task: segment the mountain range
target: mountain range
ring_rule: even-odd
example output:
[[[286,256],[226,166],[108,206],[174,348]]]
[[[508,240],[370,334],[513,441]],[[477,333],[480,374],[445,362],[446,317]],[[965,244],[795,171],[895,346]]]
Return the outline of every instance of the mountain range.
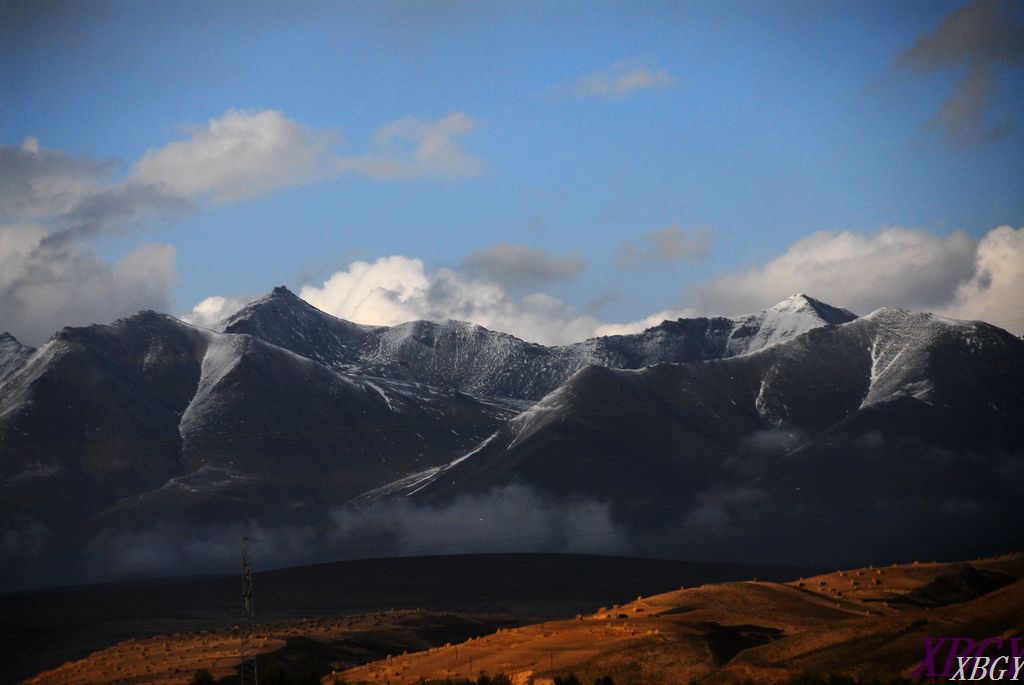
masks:
[[[234,556],[223,541],[255,528],[281,562],[299,555],[406,553],[468,544],[607,549],[657,556],[799,563],[866,563],[896,554],[977,555],[1022,542],[1018,502],[1024,494],[1024,341],[992,325],[885,308],[863,317],[799,294],[751,316],[668,320],[639,334],[602,337],[564,346],[546,347],[467,323],[416,321],[390,327],[361,325],[332,317],[279,287],[208,331],[151,311],[105,325],[63,329],[36,350],[0,335],[0,562],[15,585],[110,576],[195,561],[195,568]]]

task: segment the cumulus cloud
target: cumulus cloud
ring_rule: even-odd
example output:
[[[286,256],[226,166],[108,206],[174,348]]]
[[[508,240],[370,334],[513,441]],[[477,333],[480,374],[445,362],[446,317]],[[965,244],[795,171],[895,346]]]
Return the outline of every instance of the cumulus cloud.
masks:
[[[736,314],[765,308],[796,292],[805,292],[830,303],[864,314],[885,305],[933,311],[952,316],[1008,323],[1008,330],[1024,330],[1020,317],[1021,274],[1024,270],[1021,230],[1006,226],[994,229],[978,242],[960,231],[943,237],[913,228],[887,227],[870,236],[851,232],[819,232],[797,242],[765,264],[743,272],[721,276],[696,290],[702,312]]]
[[[276,110],[252,111],[231,110],[206,124],[186,127],[187,139],[149,150],[136,166],[130,177],[132,183],[156,186],[171,194],[187,198],[212,197],[214,201],[223,202],[262,195],[285,187],[306,184],[329,175],[334,146],[341,136],[331,131],[320,131],[295,122]]]
[[[1024,24],[1020,20],[1019,7],[1009,0],[977,0],[947,15],[934,32],[923,36],[899,56],[896,63],[898,68],[930,73],[946,68],[963,69],[963,74],[935,117],[933,124],[942,128],[949,143],[955,147],[965,147],[1001,137],[1010,130],[1010,122],[991,124],[985,119],[993,100],[995,75],[998,69],[1007,66],[1018,68],[1024,66]]]
[[[422,261],[398,255],[379,258],[374,262],[356,261],[350,264],[347,271],[339,271],[328,278],[320,288],[308,284],[300,290],[300,297],[322,310],[339,317],[370,325],[390,325],[418,318],[418,302],[429,288],[431,280],[427,277]]]
[[[42,148],[38,140],[30,136],[20,148],[0,147],[0,326],[28,344],[38,344],[64,325],[84,325],[128,315],[145,308],[166,310],[170,300],[169,291],[176,278],[174,248],[166,245],[143,244],[113,266],[102,261],[80,240],[96,234],[123,231],[154,215],[168,216],[191,209],[191,203],[149,186],[114,184],[110,176],[117,165]]]
[[[206,298],[192,308],[190,312],[181,316],[181,319],[193,325],[206,328],[213,328],[220,322],[239,311],[246,304],[246,300],[237,298],[229,298],[221,296],[212,296]]]
[[[392,325],[418,319],[438,320],[453,319],[472,322],[491,329],[510,333],[525,340],[547,344],[565,344],[600,335],[613,335],[638,332],[667,320],[695,315],[695,310],[665,310],[640,320],[628,323],[608,323],[582,313],[564,301],[542,292],[534,292],[521,297],[511,294],[502,284],[486,278],[469,276],[457,270],[442,268],[429,273],[420,260],[398,255],[381,258],[373,262],[357,261],[350,264],[347,270],[335,273],[320,286],[304,285],[299,296],[322,310],[342,318],[365,324]]]
[[[978,243],[975,254],[975,269],[971,278],[957,287],[953,301],[937,311],[956,318],[977,319],[991,322],[1019,334],[1024,332],[1024,227],[1014,229],[1009,226],[1001,226],[991,231]]]
[[[568,94],[577,97],[621,98],[635,91],[666,88],[674,85],[679,81],[665,69],[652,70],[627,62],[621,62],[607,68],[584,76],[570,86],[567,90]]]
[[[115,183],[110,176],[118,165],[43,149],[34,137],[27,138],[20,148],[0,145],[0,218],[48,222],[54,230],[53,241],[76,239],[137,229],[155,218],[173,218],[196,209],[206,199],[221,203],[246,199],[352,172],[381,181],[413,177],[455,177],[476,174],[483,169],[482,161],[464,151],[455,138],[473,130],[477,123],[461,112],[434,121],[405,118],[385,126],[376,133],[368,154],[343,156],[336,151],[342,137],[336,131],[315,129],[292,120],[277,110],[247,111],[230,109],[220,117],[184,129],[185,139],[149,149],[124,179]]]
[[[455,138],[472,131],[477,123],[461,112],[433,121],[406,118],[386,126],[377,132],[368,155],[343,157],[335,149],[342,141],[335,131],[315,129],[295,121],[276,110],[251,111],[231,110],[219,117],[184,129],[184,138],[149,150],[120,181],[112,177],[120,165],[45,149],[30,135],[20,147],[0,146],[0,241],[4,246],[0,322],[15,335],[36,343],[63,325],[86,324],[131,314],[140,308],[166,309],[174,276],[174,248],[167,246],[142,246],[118,265],[105,265],[83,244],[96,236],[123,233],[200,209],[207,201],[221,203],[241,200],[351,172],[381,180],[411,177],[456,177],[480,172],[483,162],[464,151]],[[202,326],[238,302],[215,298],[202,303],[186,317]]]
[[[582,274],[586,267],[584,260],[577,251],[562,256],[534,247],[504,243],[500,243],[472,253],[465,257],[460,264],[460,270],[500,283],[507,287],[530,287],[559,282],[575,280]]]
[[[565,302],[543,293],[533,293],[520,298],[512,296],[499,283],[468,277],[452,269],[442,268],[432,273],[427,272],[422,261],[400,255],[379,258],[375,262],[355,261],[346,270],[335,273],[320,286],[304,285],[299,296],[322,310],[339,317],[365,324],[392,325],[418,319],[441,320],[448,318],[472,322],[493,329],[511,333],[527,340],[549,344],[559,344],[582,339],[591,335],[599,323],[592,317],[581,315]]]
[[[627,241],[621,246],[615,259],[616,265],[622,268],[639,268],[651,265],[670,265],[682,261],[693,262],[705,259],[710,255],[712,232],[706,229],[687,230],[675,224],[663,229],[650,231],[640,235],[637,241]]]
[[[451,178],[478,174],[485,168],[481,159],[466,152],[457,139],[476,130],[478,123],[463,112],[457,112],[436,120],[406,117],[383,126],[374,135],[365,154],[340,154],[336,148],[343,142],[337,131],[315,129],[290,119],[277,110],[250,111],[230,110],[205,124],[185,128],[187,138],[148,151],[129,177],[132,183],[157,186],[169,193],[192,199],[210,196],[215,202],[226,202],[263,195],[287,187],[311,183],[341,174],[355,174],[376,180],[387,181],[418,177]]]
[[[973,274],[975,244],[965,233],[957,232],[945,237],[914,229],[887,227],[872,235],[864,235],[848,231],[836,233],[821,231],[796,242],[783,253],[763,265],[745,272],[718,277],[699,290],[701,310],[708,312],[737,314],[765,308],[796,292],[805,292],[825,301],[863,314],[885,305],[930,309],[947,302],[955,288]]]
[[[141,245],[113,266],[107,265],[88,250],[72,243],[51,243],[46,240],[48,232],[40,226],[27,224],[0,226],[0,329],[9,331],[25,343],[37,345],[61,327],[68,325],[83,325],[110,320],[144,309],[168,310],[169,291],[176,279],[174,246],[151,244]]]
[[[482,160],[466,152],[455,138],[474,131],[479,124],[464,113],[457,112],[435,121],[407,117],[388,124],[375,132],[370,151],[363,155],[341,157],[334,164],[340,172],[360,174],[377,180],[395,180],[418,177],[450,178],[480,174],[485,167]]]

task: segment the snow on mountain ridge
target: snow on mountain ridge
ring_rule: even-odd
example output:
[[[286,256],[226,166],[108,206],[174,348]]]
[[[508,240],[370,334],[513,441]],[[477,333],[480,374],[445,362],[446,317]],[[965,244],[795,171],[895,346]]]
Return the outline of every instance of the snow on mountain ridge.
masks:
[[[912,461],[962,448],[983,451],[992,447],[997,472],[1007,445],[1019,445],[1021,402],[1019,382],[1024,345],[1017,337],[987,323],[949,320],[930,314],[885,307],[848,324],[815,329],[781,344],[770,344],[752,354],[694,363],[652,365],[638,370],[585,367],[531,407],[510,419],[499,435],[473,450],[474,459],[460,466],[454,462],[420,478],[394,483],[367,496],[414,495],[433,501],[502,486],[519,478],[564,496],[565,488],[590,488],[580,496],[643,492],[622,487],[633,474],[628,460],[640,453],[651,457],[644,470],[665,457],[665,474],[671,474],[677,460],[692,459],[692,468],[677,487],[721,464],[739,464],[737,455],[750,455],[750,473],[761,473],[763,455],[773,451],[786,457],[778,461],[780,477],[805,478],[810,468],[827,476],[834,465],[807,460],[803,469],[788,470],[808,445],[815,450],[844,450],[857,457],[841,463],[855,470],[863,454],[901,454],[901,444],[916,445],[907,458]],[[802,303],[793,300],[779,310],[786,314],[806,309]],[[673,482],[663,475],[644,483],[654,489]],[[919,447],[931,441],[941,448],[933,452]],[[853,438],[832,440],[845,431]]]
[[[17,370],[32,354],[36,350],[20,343],[12,334],[6,332],[0,335],[0,389],[7,376]]]
[[[935,361],[931,352],[942,336],[955,336],[963,341],[968,349],[981,343],[984,338],[983,331],[990,324],[952,319],[931,314],[884,306],[863,317],[863,321],[875,324],[880,332],[873,336],[871,348],[872,367],[869,388],[861,406],[865,407],[903,397],[911,397],[929,403],[935,387],[930,377]]]
[[[736,323],[729,337],[728,346],[729,356],[751,353],[793,338],[810,330],[828,325],[838,325],[857,319],[856,315],[848,310],[831,306],[801,293],[790,296],[773,306],[760,312],[735,318]]]
[[[55,336],[25,357],[17,367],[9,369],[4,377],[0,382],[0,421],[4,418],[13,410],[17,409],[26,399],[31,385],[42,375],[53,358],[67,351],[68,344]]]
[[[851,321],[856,315],[802,295],[794,295],[768,310],[735,318],[715,317],[667,321],[637,334],[596,337],[568,345],[549,347],[533,343],[471,323],[448,319],[440,322],[417,320],[391,326],[362,326],[322,312],[281,286],[270,294],[254,301],[221,325],[224,332],[247,333],[321,363],[353,373],[417,381],[479,395],[538,400],[578,370],[592,364],[614,368],[639,368],[662,362],[689,362],[751,353],[816,328]]]

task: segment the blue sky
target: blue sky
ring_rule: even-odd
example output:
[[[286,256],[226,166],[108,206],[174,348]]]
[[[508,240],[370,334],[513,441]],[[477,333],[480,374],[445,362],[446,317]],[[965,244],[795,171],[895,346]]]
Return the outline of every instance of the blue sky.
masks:
[[[864,313],[882,305],[907,306],[1024,329],[1024,131],[1024,55],[1021,5],[995,2],[368,3],[6,2],[0,5],[0,128],[4,178],[0,204],[0,325],[35,345],[62,325],[105,321],[153,306],[207,326],[245,300],[283,283],[331,313],[372,323],[395,323],[405,318],[464,318],[546,343],[644,327],[669,316],[754,311],[798,290]]]

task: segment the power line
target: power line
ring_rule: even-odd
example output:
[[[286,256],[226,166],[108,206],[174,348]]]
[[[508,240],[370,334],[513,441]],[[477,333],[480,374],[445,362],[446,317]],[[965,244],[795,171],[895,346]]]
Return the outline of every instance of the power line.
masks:
[[[258,672],[255,652],[250,654],[251,642],[255,633],[255,618],[253,576],[250,560],[249,536],[242,536],[242,594],[244,623],[241,631],[240,642],[240,656],[239,673],[240,685],[258,685]]]

